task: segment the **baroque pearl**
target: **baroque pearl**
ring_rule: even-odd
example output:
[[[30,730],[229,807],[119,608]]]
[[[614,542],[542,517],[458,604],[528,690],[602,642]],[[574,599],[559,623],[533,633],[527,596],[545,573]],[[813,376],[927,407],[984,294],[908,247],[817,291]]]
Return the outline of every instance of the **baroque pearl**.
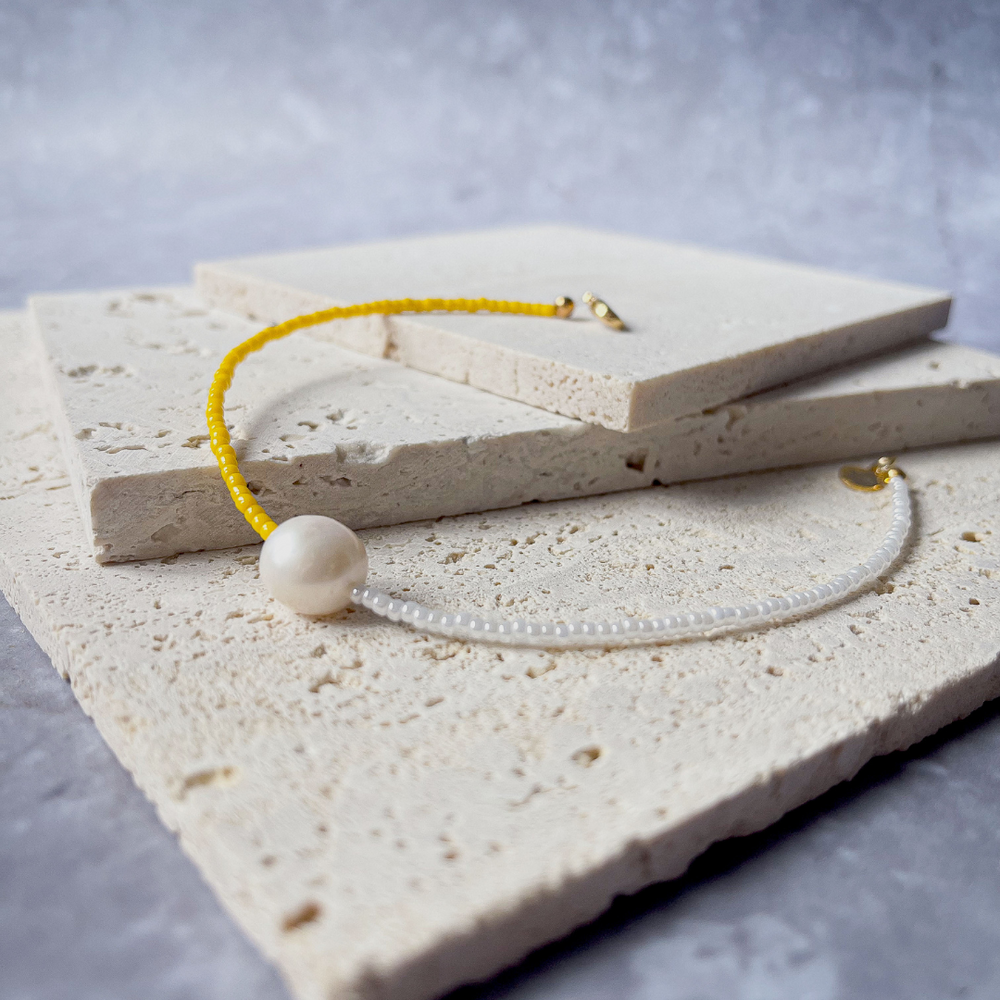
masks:
[[[283,522],[272,532],[263,545],[259,562],[260,577],[272,596],[282,604],[301,614],[326,615],[343,609],[351,604],[351,590],[356,587],[363,587],[368,572],[368,558],[363,544],[354,532],[333,518],[317,515],[300,515]]]

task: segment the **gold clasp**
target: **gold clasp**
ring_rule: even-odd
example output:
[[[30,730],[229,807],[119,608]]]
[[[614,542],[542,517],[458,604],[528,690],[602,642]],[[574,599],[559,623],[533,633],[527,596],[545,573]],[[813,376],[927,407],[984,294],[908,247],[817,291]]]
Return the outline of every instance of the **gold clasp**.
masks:
[[[590,308],[594,316],[604,324],[617,331],[627,331],[626,325],[611,308],[607,303],[590,292],[584,292],[582,299]]]
[[[892,478],[906,476],[895,464],[896,459],[892,457],[880,457],[871,467],[865,467],[846,465],[839,470],[839,476],[842,482],[851,489],[868,492],[882,490]]]
[[[588,305],[596,318],[609,327],[617,331],[624,331],[628,329],[625,324],[606,302],[590,292],[585,292],[582,297],[584,302]],[[556,318],[568,319],[572,316],[575,305],[574,300],[566,296],[558,296],[554,302]]]

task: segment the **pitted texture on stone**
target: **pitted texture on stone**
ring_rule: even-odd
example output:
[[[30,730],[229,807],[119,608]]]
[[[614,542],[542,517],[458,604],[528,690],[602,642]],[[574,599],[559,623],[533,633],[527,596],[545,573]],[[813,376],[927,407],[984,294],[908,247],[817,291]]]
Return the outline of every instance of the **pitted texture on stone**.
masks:
[[[202,264],[195,270],[198,289],[212,305],[262,320],[278,321],[333,305],[407,297],[484,297],[550,302],[562,293],[576,298],[587,289],[605,297],[628,324],[630,332],[618,335],[594,320],[557,321],[519,316],[436,315],[359,321],[328,328],[331,341],[610,429],[628,431],[725,403],[927,335],[946,324],[951,297],[935,290],[858,278],[819,269],[565,226],[537,226],[411,239]]]
[[[757,829],[856,771],[869,756],[907,745],[1000,692],[1000,561],[994,511],[1000,482],[1000,443],[927,450],[907,457],[919,525],[905,560],[879,588],[821,614],[764,632],[639,649],[551,653],[436,640],[355,611],[322,621],[299,618],[268,600],[256,580],[256,547],[100,567],[81,544],[75,509],[32,359],[25,355],[17,319],[2,324],[2,456],[0,576],[4,591],[221,899],[306,1000],[357,998],[424,1000],[468,979],[484,976],[599,912],[614,895],[677,874],[712,840]],[[886,516],[884,497],[844,491],[829,466],[533,506],[366,532],[375,584],[419,600],[548,617],[638,614],[700,594],[718,602],[806,583],[865,552]]]
[[[303,513],[326,513],[356,529],[433,517],[754,470],[893,451],[908,447],[1000,434],[1000,358],[954,345],[927,342],[708,412],[626,435],[551,413],[298,334],[250,358],[239,370],[226,407],[245,474],[270,515],[280,520]],[[61,401],[62,435],[87,531],[100,561],[118,561],[254,542],[257,537],[231,505],[209,450],[203,418],[206,386],[222,353],[254,332],[249,322],[209,310],[190,289],[160,289],[135,292],[41,296],[33,301],[33,314],[51,358],[50,380]]]

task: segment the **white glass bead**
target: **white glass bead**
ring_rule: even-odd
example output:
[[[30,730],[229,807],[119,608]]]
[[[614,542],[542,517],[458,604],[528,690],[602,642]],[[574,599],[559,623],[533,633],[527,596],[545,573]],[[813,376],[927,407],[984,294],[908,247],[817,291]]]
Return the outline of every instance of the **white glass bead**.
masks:
[[[342,610],[351,604],[353,589],[363,587],[368,570],[368,560],[364,546],[354,532],[334,519],[318,515],[300,515],[283,522],[268,537],[261,550],[259,568],[261,580],[274,598],[284,605],[301,614],[326,615]]]
[[[611,622],[539,623],[522,621],[494,622],[465,613],[447,614],[433,611],[417,604],[393,599],[387,594],[359,583],[348,587],[347,598],[389,618],[431,627],[431,631],[467,630],[474,633],[487,633],[492,637],[514,643],[527,640],[529,645],[543,646],[555,641],[589,639],[595,645],[612,637],[646,635],[664,633],[680,635],[710,632],[723,623],[771,621],[799,610],[818,608],[882,575],[899,556],[911,526],[909,494],[904,480],[894,479],[891,484],[892,522],[879,548],[864,562],[823,583],[801,592],[794,592],[778,598],[763,598],[756,603],[735,607],[714,607],[653,619],[625,619]],[[344,528],[329,519],[314,518]]]

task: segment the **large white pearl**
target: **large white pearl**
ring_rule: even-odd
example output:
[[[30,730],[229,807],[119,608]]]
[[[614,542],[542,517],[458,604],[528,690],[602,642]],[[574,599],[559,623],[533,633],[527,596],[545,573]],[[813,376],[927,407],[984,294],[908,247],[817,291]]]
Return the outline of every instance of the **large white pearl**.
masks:
[[[264,542],[259,561],[260,577],[274,598],[300,614],[325,615],[341,610],[351,604],[351,589],[364,586],[368,568],[367,553],[360,539],[346,526],[331,518],[318,515],[304,515],[294,517],[280,524]]]

